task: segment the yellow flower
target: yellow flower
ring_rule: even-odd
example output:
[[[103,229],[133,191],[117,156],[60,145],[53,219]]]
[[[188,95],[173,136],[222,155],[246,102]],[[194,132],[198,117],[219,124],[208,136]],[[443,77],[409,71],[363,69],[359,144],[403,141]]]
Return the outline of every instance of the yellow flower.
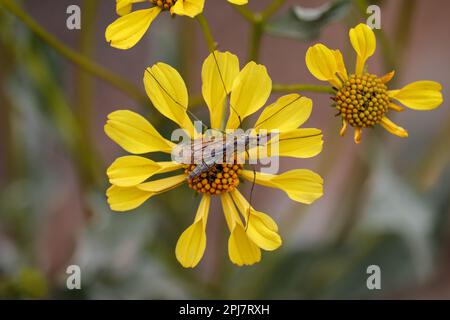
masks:
[[[231,261],[239,266],[255,264],[261,257],[261,250],[276,250],[282,243],[276,223],[268,215],[254,209],[237,189],[240,183],[239,178],[284,191],[293,201],[310,204],[323,195],[323,179],[317,174],[307,169],[298,169],[275,175],[244,170],[243,165],[235,163],[214,164],[209,170],[194,178],[187,177],[196,165],[185,165],[170,161],[156,162],[138,155],[154,152],[170,154],[175,144],[161,136],[152,125],[139,114],[126,110],[121,110],[110,113],[104,129],[107,135],[129,153],[136,154],[117,158],[107,170],[111,186],[107,191],[108,204],[113,211],[126,211],[134,209],[151,197],[186,184],[202,196],[193,224],[182,233],[176,246],[176,257],[183,267],[195,267],[202,257],[206,246],[206,226],[211,198],[219,195],[230,232],[228,250]],[[205,60],[202,69],[202,94],[210,112],[211,128],[219,128],[224,114],[223,107],[229,98],[227,129],[236,129],[242,120],[259,110],[266,102],[272,91],[272,82],[264,66],[250,62],[240,71],[237,55],[217,51]],[[312,100],[297,94],[291,94],[282,97],[264,109],[253,128],[257,130],[279,129],[279,156],[306,158],[316,156],[322,149],[322,135],[320,129],[298,129],[309,117],[312,110]],[[165,63],[159,63],[147,69],[144,75],[144,85],[149,98],[160,113],[177,124],[192,137],[201,134],[197,132],[187,114],[188,96],[184,81],[175,69]],[[178,171],[180,173],[164,178],[157,178],[158,174]]]
[[[192,18],[201,13],[203,10],[205,0],[116,0],[116,12],[121,17],[116,20],[107,27],[105,34],[106,41],[110,43],[113,47],[120,49],[128,49],[134,46],[143,36],[153,21],[161,11],[169,11],[171,15],[188,16]],[[148,2],[153,5],[151,8],[139,10],[132,12],[132,5],[136,3],[141,3]],[[227,0],[231,3],[240,5],[248,3],[247,0]]]
[[[404,111],[403,107],[395,104],[394,99],[407,107],[416,110],[431,110],[439,106],[444,101],[441,92],[442,88],[439,83],[431,81],[418,81],[410,84],[398,90],[388,90],[387,83],[395,76],[393,71],[381,77],[368,73],[365,68],[366,60],[374,54],[376,47],[376,40],[374,32],[366,24],[361,24],[349,30],[349,35],[352,46],[357,53],[355,74],[348,74],[340,50],[332,50],[321,44],[317,44],[309,48],[306,55],[306,64],[309,70],[317,79],[330,82],[336,92],[333,98],[335,106],[342,118],[342,128],[339,134],[344,135],[348,125],[354,127],[354,141],[358,144],[361,140],[361,133],[363,128],[371,128],[380,123],[387,131],[400,137],[408,137],[408,132],[395,124],[386,116],[389,109],[396,111]]]

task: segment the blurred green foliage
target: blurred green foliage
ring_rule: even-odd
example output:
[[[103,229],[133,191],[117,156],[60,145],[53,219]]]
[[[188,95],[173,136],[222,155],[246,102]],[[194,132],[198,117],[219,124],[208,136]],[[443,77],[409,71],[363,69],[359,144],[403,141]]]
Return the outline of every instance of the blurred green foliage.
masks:
[[[329,24],[340,20],[347,16],[351,7],[351,0],[336,0],[334,1],[327,2],[320,6],[315,8],[306,8],[299,5],[295,5],[287,12],[283,15],[274,19],[267,25],[266,29],[269,34],[276,36],[293,38],[297,40],[311,40],[317,38],[320,34],[322,28]]]

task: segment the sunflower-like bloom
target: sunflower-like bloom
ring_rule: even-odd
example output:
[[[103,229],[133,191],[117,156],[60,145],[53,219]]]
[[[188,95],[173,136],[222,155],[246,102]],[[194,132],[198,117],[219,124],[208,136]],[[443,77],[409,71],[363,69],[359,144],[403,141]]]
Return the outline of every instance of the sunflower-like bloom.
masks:
[[[339,134],[344,135],[348,125],[354,127],[354,141],[358,144],[361,140],[361,133],[363,128],[371,128],[380,123],[388,132],[403,138],[408,137],[408,132],[395,124],[387,117],[387,113],[390,109],[399,112],[405,109],[393,101],[395,100],[407,107],[416,110],[431,110],[439,106],[443,100],[441,92],[442,88],[439,83],[432,81],[416,81],[398,90],[388,90],[387,83],[394,77],[394,71],[380,77],[367,72],[365,66],[367,59],[373,55],[376,49],[376,40],[374,32],[365,24],[360,24],[349,31],[350,42],[357,54],[356,63],[356,69],[354,74],[348,74],[340,50],[332,50],[321,44],[317,44],[309,48],[306,55],[306,64],[310,72],[319,80],[328,81],[336,92],[333,98],[334,105],[342,119],[342,128]]]
[[[106,171],[112,185],[107,191],[108,204],[113,211],[127,211],[138,207],[148,199],[161,193],[185,185],[202,195],[194,221],[181,235],[176,246],[176,257],[183,267],[195,267],[202,257],[206,246],[206,226],[211,199],[216,195],[220,198],[230,234],[228,248],[230,260],[240,266],[253,264],[261,260],[261,249],[270,251],[276,249],[282,244],[277,225],[270,216],[253,208],[238,190],[241,178],[267,187],[279,189],[285,192],[289,198],[300,203],[310,204],[323,195],[323,179],[317,174],[307,169],[296,169],[277,175],[245,170],[242,164],[232,163],[215,164],[199,176],[189,179],[189,174],[195,168],[196,164],[181,164],[173,161],[157,162],[138,155],[156,152],[170,154],[176,145],[159,134],[155,128],[139,114],[124,109],[110,113],[104,129],[107,135],[129,153],[134,154],[117,158]],[[216,52],[205,60],[202,69],[202,95],[209,109],[211,128],[219,128],[225,112],[230,112],[225,127],[231,130],[238,128],[242,120],[259,110],[265,104],[271,93],[272,82],[264,66],[251,61],[240,71],[238,57],[228,52]],[[312,110],[312,100],[294,93],[282,97],[264,109],[253,127],[255,131],[278,129],[278,155],[296,158],[308,158],[317,155],[322,149],[322,134],[320,130],[311,128],[299,128],[309,117]],[[191,137],[199,134],[187,114],[188,94],[184,81],[175,69],[165,63],[159,63],[147,69],[144,75],[144,85],[149,98],[160,113],[177,124]],[[166,178],[158,178],[158,174],[166,174],[181,171]],[[231,109],[223,111],[228,100]]]
[[[110,43],[113,47],[120,49],[128,49],[134,46],[143,36],[153,21],[161,11],[168,11],[172,15],[188,16],[192,18],[201,13],[203,10],[205,0],[116,0],[116,12],[121,17],[116,20],[107,27],[105,34],[106,41]],[[132,7],[134,3],[148,2],[152,4],[152,8],[137,10],[132,13]],[[248,0],[227,0],[231,3],[239,5],[247,4]]]

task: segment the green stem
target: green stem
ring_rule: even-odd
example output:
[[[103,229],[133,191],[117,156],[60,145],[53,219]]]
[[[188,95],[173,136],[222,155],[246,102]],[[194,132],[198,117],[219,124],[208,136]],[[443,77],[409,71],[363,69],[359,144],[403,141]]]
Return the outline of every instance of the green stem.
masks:
[[[263,12],[259,13],[254,13],[247,9],[247,7],[245,6],[234,5],[235,10],[245,19],[251,24],[251,36],[249,49],[248,54],[248,61],[258,61],[262,38],[264,31],[265,26],[268,20],[285,2],[285,0],[274,0]]]
[[[251,26],[251,35],[249,51],[248,56],[248,61],[253,61],[257,62],[259,59],[259,55],[263,33],[263,23],[262,16],[258,14],[255,14],[254,19],[254,21]]]
[[[192,40],[192,36],[195,32],[195,21],[192,21],[192,19],[183,19],[178,25],[178,39],[180,43],[179,46],[180,49],[178,54],[178,58],[180,61],[180,72],[183,78],[187,84],[193,83],[194,79],[193,78],[194,71],[193,73],[194,66],[191,62],[195,60],[198,55],[197,48],[196,44]]]
[[[233,6],[238,13],[246,20],[250,23],[253,23],[254,21],[254,15],[246,6],[238,5],[233,5]]]
[[[2,114],[0,118],[0,153],[2,156],[2,162],[4,170],[4,181],[0,180],[0,189],[5,186],[10,182],[18,178],[18,161],[15,160],[16,156],[16,150],[14,145],[15,139],[13,128],[13,111],[9,100],[3,87],[6,82],[6,76],[9,76],[9,66],[6,66],[4,62],[9,61],[12,61],[4,59],[6,55],[0,52],[0,65],[2,68],[2,72],[0,75],[0,82],[2,85],[0,88],[0,104],[2,107]],[[3,49],[1,45],[0,49]]]
[[[95,148],[92,143],[90,136],[92,114],[93,94],[93,88],[92,77],[87,73],[80,69],[76,69],[76,89],[77,95],[75,104],[76,106],[76,115],[80,128],[81,140],[84,142],[79,144],[80,154],[77,158],[79,166],[86,169],[80,171],[83,173],[82,180],[83,185],[89,186],[94,182],[97,171],[96,161],[94,161],[94,156],[93,152]],[[91,59],[93,52],[93,47],[95,32],[94,25],[96,21],[96,14],[99,2],[96,0],[83,0],[83,9],[85,13],[82,22],[82,30],[80,40],[80,51],[87,59]]]
[[[328,93],[332,94],[336,92],[329,86],[323,85],[299,84],[273,84],[272,89],[273,92],[291,92],[293,91],[308,92]]]
[[[42,28],[39,24],[26,13],[12,0],[0,0],[0,4],[19,19],[38,37],[45,42],[60,54],[87,72],[118,88],[132,98],[144,104],[149,102],[144,92],[131,83],[112,73],[106,69],[66,46],[61,42]]]
[[[213,37],[208,23],[206,19],[203,15],[204,14],[200,14],[196,16],[196,18],[199,23],[205,39],[207,43],[208,47],[208,51],[213,52],[217,49],[217,43],[215,42]]]
[[[77,107],[77,115],[87,134],[89,130],[91,116],[92,98],[93,91],[92,88],[92,80],[84,70],[77,70],[77,84],[76,82],[77,97],[76,101]],[[95,21],[96,13],[95,13],[98,6],[98,0],[83,0],[83,12],[85,12],[82,22],[82,31],[80,37],[80,52],[88,59],[92,58],[93,52],[94,28],[93,28]]]
[[[274,0],[262,13],[262,19],[264,23],[274,14],[278,11],[278,10],[285,2],[285,0]]]

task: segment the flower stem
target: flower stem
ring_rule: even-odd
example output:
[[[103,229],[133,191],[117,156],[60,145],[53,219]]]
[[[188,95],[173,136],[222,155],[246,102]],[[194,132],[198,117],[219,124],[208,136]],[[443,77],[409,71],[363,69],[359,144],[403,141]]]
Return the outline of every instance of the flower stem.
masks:
[[[132,98],[142,103],[148,103],[148,100],[143,91],[131,83],[112,73],[105,68],[88,59],[84,56],[68,47],[46,31],[32,18],[24,11],[13,0],[0,0],[0,4],[7,10],[19,19],[38,37],[60,54],[87,72],[118,88]]]
[[[248,56],[248,61],[255,61],[255,62],[259,60],[259,55],[263,33],[263,28],[264,26],[262,21],[262,16],[258,14],[255,14],[253,24],[252,22],[251,29],[251,35],[249,51]]]
[[[300,84],[274,84],[272,88],[273,92],[289,92],[293,91],[308,92],[328,93],[332,94],[335,93],[333,89],[330,86],[322,85]]]
[[[217,47],[217,43],[215,42],[213,37],[208,23],[206,19],[203,14],[200,14],[196,16],[196,18],[199,23],[205,39],[208,47],[209,52],[213,52],[215,51]]]
[[[285,0],[274,0],[263,12],[259,13],[254,13],[249,10],[246,6],[234,5],[234,7],[239,14],[246,20],[250,23],[251,27],[251,34],[249,50],[248,55],[248,61],[258,61],[262,38],[264,31],[265,26],[269,18],[284,4]]]
[[[247,8],[247,6],[239,5],[233,5],[234,9],[246,20],[250,23],[253,23],[254,17],[254,13]]]
[[[76,156],[82,180],[83,188],[92,185],[98,174],[98,162],[96,158],[95,148],[90,137],[91,133],[91,120],[93,115],[92,111],[93,105],[93,88],[92,77],[85,71],[81,69],[76,69],[76,84],[75,88],[76,92],[75,104],[76,108],[76,115],[80,129],[81,141],[78,147],[80,148],[79,153],[84,156]],[[88,59],[92,57],[94,49],[93,43],[95,38],[94,27],[96,20],[96,14],[99,4],[99,0],[83,0],[83,6],[85,14],[82,21],[82,31],[80,35],[80,40],[79,44],[81,53]]]
[[[265,23],[273,14],[275,14],[278,10],[285,2],[285,0],[274,0],[262,13],[262,19]]]

